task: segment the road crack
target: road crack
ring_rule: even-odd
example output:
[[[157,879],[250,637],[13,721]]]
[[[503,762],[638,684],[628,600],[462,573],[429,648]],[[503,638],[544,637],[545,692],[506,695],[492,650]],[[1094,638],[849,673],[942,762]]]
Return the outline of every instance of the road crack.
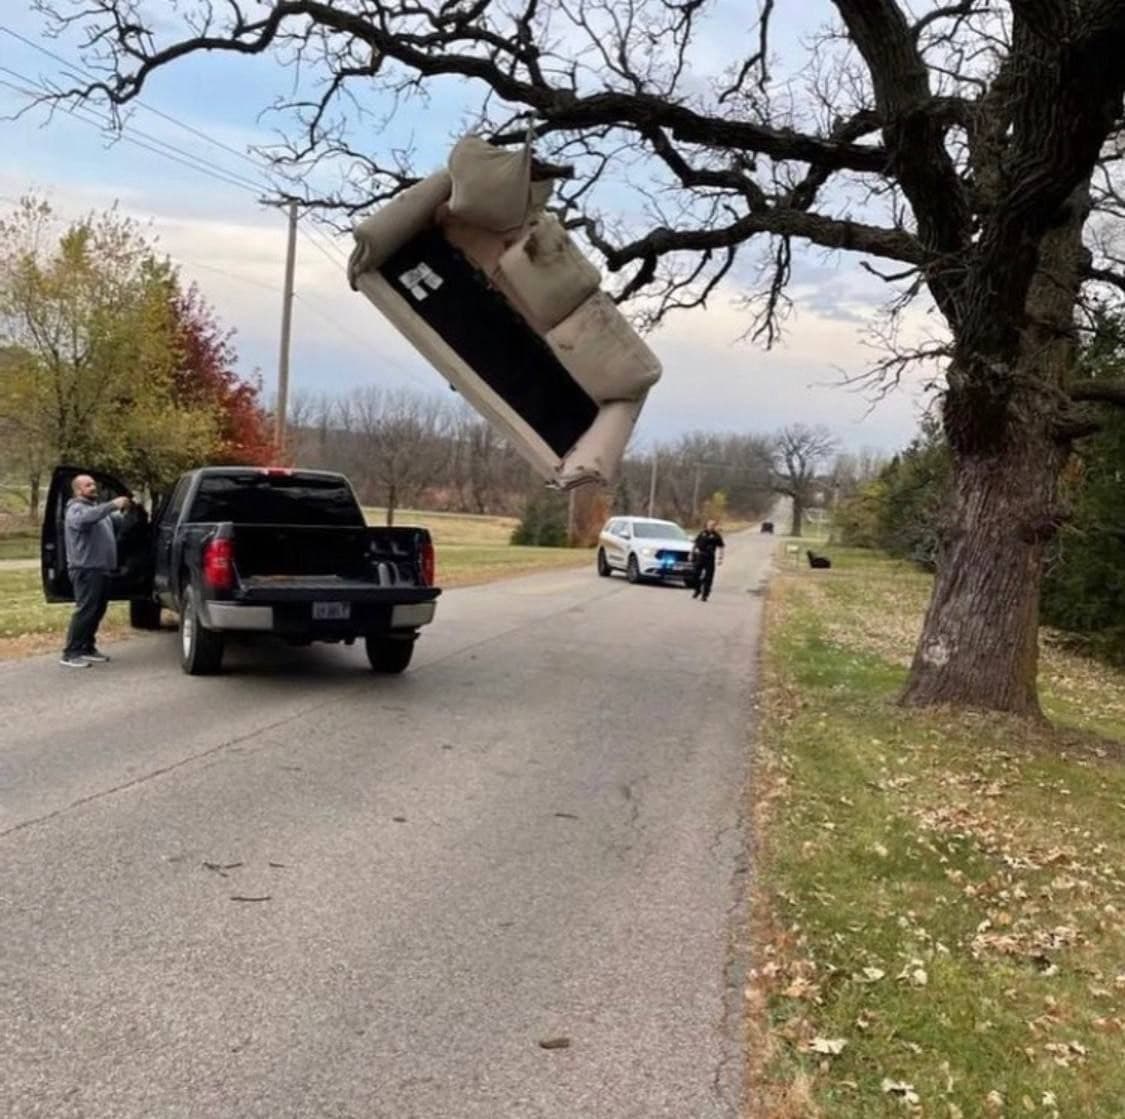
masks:
[[[260,736],[288,725],[338,701],[337,697],[333,696],[269,724],[258,727],[246,733],[232,737],[196,753],[121,783],[76,799],[65,806],[39,816],[20,821],[0,832],[0,840],[26,829],[67,815],[77,809],[143,785]]]

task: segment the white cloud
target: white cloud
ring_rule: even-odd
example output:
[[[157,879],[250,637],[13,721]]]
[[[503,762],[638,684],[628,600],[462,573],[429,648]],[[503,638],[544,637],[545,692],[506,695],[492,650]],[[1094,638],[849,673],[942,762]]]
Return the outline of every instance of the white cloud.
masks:
[[[874,314],[871,306],[856,305],[858,321],[798,308],[789,320],[782,341],[769,352],[741,338],[750,320],[729,291],[719,293],[709,310],[673,316],[649,341],[664,363],[664,376],[651,394],[639,426],[638,442],[670,438],[674,433],[697,428],[731,431],[768,431],[792,422],[828,425],[848,447],[868,445],[891,449],[906,443],[915,429],[926,399],[923,389],[926,374],[907,375],[899,389],[873,405],[870,386],[845,385],[843,380],[864,373],[878,355],[866,344],[865,327]],[[924,316],[919,312],[908,315],[906,336],[917,337],[924,327]]]

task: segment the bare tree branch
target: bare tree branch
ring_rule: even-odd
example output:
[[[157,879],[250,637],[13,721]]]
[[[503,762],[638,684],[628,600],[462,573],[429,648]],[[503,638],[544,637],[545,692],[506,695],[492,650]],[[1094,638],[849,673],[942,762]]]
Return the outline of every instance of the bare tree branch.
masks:
[[[1114,381],[1096,379],[1076,382],[1069,388],[1070,399],[1077,402],[1094,402],[1108,404],[1118,407],[1125,408],[1125,381]]]

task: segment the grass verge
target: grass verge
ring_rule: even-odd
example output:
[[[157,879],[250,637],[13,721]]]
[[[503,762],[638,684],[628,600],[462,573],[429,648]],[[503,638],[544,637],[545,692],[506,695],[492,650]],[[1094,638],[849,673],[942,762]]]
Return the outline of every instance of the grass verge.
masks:
[[[0,560],[17,559],[37,559],[39,555],[39,537],[37,532],[25,531],[12,531],[10,532],[0,532]]]
[[[1016,1116],[1121,1117],[1125,1110],[1125,675],[1045,645],[1042,670],[1044,704],[1057,726],[1041,729],[998,716],[899,710],[891,701],[905,674],[929,585],[927,578],[896,562],[834,549],[832,572],[785,571],[774,582],[769,605],[753,812],[758,855],[753,912],[756,946],[748,987],[751,1110],[755,1117]]]
[[[426,527],[429,531],[438,550],[449,546],[506,546],[519,521],[516,517],[428,511],[411,509],[396,509],[395,525]],[[379,527],[385,524],[385,509],[377,507],[365,507],[363,511],[368,524]]]
[[[61,648],[72,610],[69,604],[48,604],[44,602],[39,570],[0,570],[0,660],[26,656]],[[127,606],[115,603],[110,605],[99,632],[99,639],[111,640],[129,632]]]

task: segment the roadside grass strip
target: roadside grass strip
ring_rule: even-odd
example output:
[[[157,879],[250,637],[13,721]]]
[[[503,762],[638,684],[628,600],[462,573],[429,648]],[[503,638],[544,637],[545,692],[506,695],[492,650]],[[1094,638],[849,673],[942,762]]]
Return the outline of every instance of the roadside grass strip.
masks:
[[[1045,637],[1040,681],[1051,728],[988,714],[905,711],[894,706],[921,622],[930,580],[904,565],[865,553],[833,549],[833,571],[781,573],[769,599],[754,780],[755,886],[751,907],[755,943],[747,996],[751,1112],[755,1117],[1006,1116],[1125,1117],[1125,674],[1058,649]]]

